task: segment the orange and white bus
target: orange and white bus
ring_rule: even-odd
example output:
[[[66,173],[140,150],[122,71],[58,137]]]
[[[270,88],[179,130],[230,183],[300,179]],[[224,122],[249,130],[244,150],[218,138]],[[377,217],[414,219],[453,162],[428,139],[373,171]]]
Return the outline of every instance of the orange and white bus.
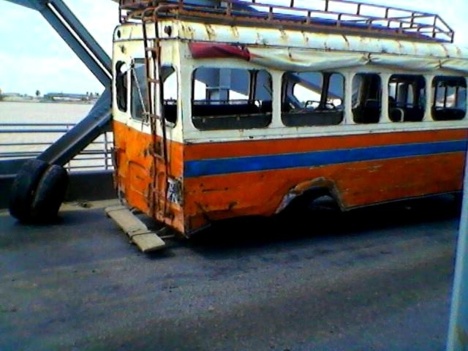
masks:
[[[431,195],[461,192],[467,145],[467,96],[468,50],[453,44],[454,33],[446,23],[436,15],[340,0],[321,0],[313,3],[317,8],[301,7],[299,2],[287,1],[287,5],[264,4],[255,0],[241,1],[227,0],[211,5],[209,1],[152,1],[120,0],[122,19],[114,34],[113,128],[115,144],[115,184],[126,208],[139,210],[180,234],[188,236],[216,221],[241,216],[270,216],[281,212],[296,198],[311,198],[325,194],[331,196],[342,210]]]

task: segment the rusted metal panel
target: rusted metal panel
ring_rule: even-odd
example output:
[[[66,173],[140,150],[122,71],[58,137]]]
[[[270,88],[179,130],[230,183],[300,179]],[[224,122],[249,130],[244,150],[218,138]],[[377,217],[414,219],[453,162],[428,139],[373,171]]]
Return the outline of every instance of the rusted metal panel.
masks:
[[[225,25],[221,24],[206,24],[187,21],[177,21],[161,20],[158,25],[162,40],[186,40],[192,42],[229,43],[233,45],[241,45],[254,50],[272,51],[268,54],[273,57],[278,49],[311,55],[311,50],[327,53],[332,51],[337,53],[341,52],[350,54],[354,53],[363,55],[370,54],[401,60],[400,65],[411,61],[418,62],[424,67],[425,63],[437,60],[440,65],[445,65],[451,69],[467,70],[468,53],[466,49],[453,44],[428,42],[414,42],[397,39],[378,38],[349,35],[341,35],[326,33],[312,33],[290,30],[284,30],[277,28],[264,28],[253,30],[247,27]],[[137,24],[121,26],[117,31],[120,37],[116,39],[116,43],[131,40],[143,40],[142,26]],[[148,37],[154,38],[155,33],[153,25],[149,25],[147,31]],[[373,59],[375,63],[379,63],[378,56],[368,58],[369,63]]]
[[[462,183],[466,130],[433,133],[427,132],[359,136],[310,138],[288,140],[245,142],[229,142],[187,145],[185,153],[184,187],[185,193],[184,214],[189,217],[203,215],[211,220],[246,215],[270,215],[276,212],[286,194],[300,184],[319,179],[326,183],[334,185],[334,191],[344,209],[391,201],[404,198],[459,191]],[[442,152],[442,148],[450,145],[464,139],[452,152]],[[423,151],[435,147],[441,147],[440,153],[430,154]],[[371,150],[368,158],[363,154],[370,144],[380,150]]]
[[[163,223],[170,225],[179,231],[184,232],[184,225],[183,212],[180,204],[174,203],[169,204],[169,211],[172,215],[167,217],[160,213],[153,213],[152,209],[156,207],[154,202],[161,201],[166,195],[166,182],[157,177],[156,181],[160,182],[156,188],[158,193],[152,193],[154,179],[151,174],[159,174],[167,171],[170,179],[182,179],[183,175],[183,148],[181,144],[175,142],[171,143],[168,151],[170,162],[167,169],[165,164],[161,163],[155,164],[152,152],[153,148],[153,137],[149,134],[143,133],[133,128],[127,126],[118,121],[114,121],[115,146],[117,162],[116,177],[116,186],[122,192],[129,206],[137,208],[148,215]],[[161,137],[157,136],[156,140],[161,142]],[[156,167],[155,172],[150,171]]]

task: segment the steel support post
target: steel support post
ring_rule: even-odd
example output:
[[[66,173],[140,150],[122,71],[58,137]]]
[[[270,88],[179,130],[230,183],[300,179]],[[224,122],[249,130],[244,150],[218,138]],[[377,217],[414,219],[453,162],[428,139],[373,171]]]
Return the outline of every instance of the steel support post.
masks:
[[[100,135],[105,132],[110,130],[111,112],[111,89],[107,88],[101,95],[87,116],[59,139],[47,148],[38,158],[49,163],[64,165],[80,152]]]
[[[463,187],[463,200],[461,216],[459,227],[458,240],[456,253],[455,274],[452,293],[452,297],[447,346],[447,351],[464,351],[468,350],[468,156],[465,166],[465,175]]]
[[[111,59],[83,25],[62,0],[6,0],[28,8],[37,10],[57,32],[103,85],[106,89],[88,115],[72,129],[43,152],[38,158],[49,163],[63,165],[70,160],[103,132],[109,129],[111,118],[111,92],[112,76]]]

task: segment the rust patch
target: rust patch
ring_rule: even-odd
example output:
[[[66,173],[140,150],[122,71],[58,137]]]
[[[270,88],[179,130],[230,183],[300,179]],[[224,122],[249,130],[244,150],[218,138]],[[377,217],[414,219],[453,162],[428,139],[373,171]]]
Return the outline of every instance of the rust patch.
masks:
[[[349,41],[346,35],[343,34],[342,36],[346,43],[349,48]]]
[[[329,180],[325,178],[321,177],[322,178],[317,178],[313,180],[307,181],[299,184],[295,187],[293,188],[291,192],[298,195],[310,189],[315,187],[319,188],[320,187],[332,189],[334,187],[334,183]]]
[[[231,26],[232,35],[236,38],[239,38],[240,37],[239,34],[238,28],[235,26]]]
[[[260,31],[257,31],[256,36],[257,40],[256,38],[256,43],[259,45],[268,45],[268,41],[265,37],[264,39]]]
[[[230,190],[226,187],[224,188],[216,188],[206,189],[202,189],[202,193],[218,192],[222,191],[222,192]]]
[[[211,25],[207,24],[205,24],[205,30],[207,34],[209,40],[215,40],[216,36],[216,32]]]
[[[187,25],[183,24],[182,26],[181,24],[181,31],[183,35],[183,37],[190,38],[188,39],[193,39],[194,37],[195,32],[193,28],[189,25]]]
[[[149,147],[151,148],[150,149],[154,150],[154,153],[157,155],[163,155],[163,150],[162,143],[159,141],[155,141],[153,145]],[[150,153],[153,151],[149,151]]]
[[[341,209],[344,209],[346,206],[342,198],[341,194],[336,185],[333,181],[324,177],[320,177],[314,179],[297,184],[294,188],[291,189],[289,193],[295,196],[299,196],[308,191],[315,190],[323,189],[327,189],[330,193],[330,194],[338,204]]]
[[[286,43],[288,42],[289,38],[285,30],[281,29],[280,31],[280,35],[281,39],[282,40]]]
[[[444,51],[445,55],[447,58],[450,57],[449,51],[448,50],[446,46],[444,45],[442,45],[442,47]]]

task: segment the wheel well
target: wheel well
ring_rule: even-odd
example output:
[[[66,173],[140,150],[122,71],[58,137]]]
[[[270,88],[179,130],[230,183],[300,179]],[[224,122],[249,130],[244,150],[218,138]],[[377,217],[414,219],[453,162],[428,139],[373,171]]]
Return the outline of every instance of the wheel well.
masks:
[[[343,209],[342,202],[340,201],[340,197],[334,182],[321,178],[310,181],[301,183],[292,188],[288,192],[283,198],[282,202],[276,212],[277,214],[286,210],[291,211],[306,210],[314,202],[319,199],[322,199],[331,206],[332,204],[339,209]]]

